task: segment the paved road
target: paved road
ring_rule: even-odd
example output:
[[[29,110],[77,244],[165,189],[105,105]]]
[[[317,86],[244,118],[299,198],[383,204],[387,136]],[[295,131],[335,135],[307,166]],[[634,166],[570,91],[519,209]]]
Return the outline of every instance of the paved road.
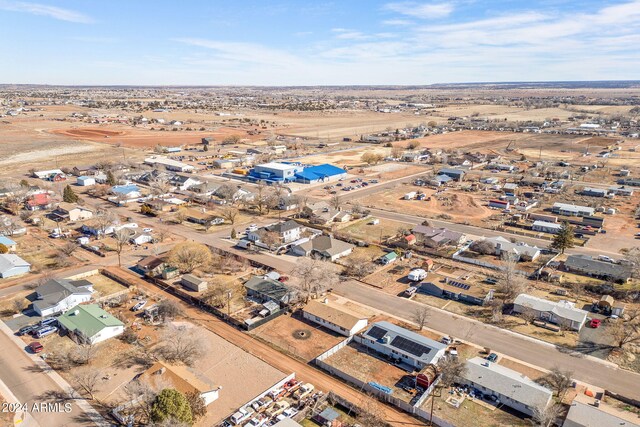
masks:
[[[153,285],[141,280],[131,272],[124,272],[136,280],[139,288],[146,288],[152,294],[161,294],[165,297],[175,301],[183,307],[185,317],[191,321],[198,323],[221,337],[285,373],[295,372],[297,378],[314,384],[316,388],[326,392],[332,391],[346,399],[357,404],[368,401],[370,397],[347,384],[343,381],[321,371],[315,367],[286,355],[266,344],[231,326],[212,315],[185,303],[181,300]],[[386,420],[393,425],[402,426],[422,426],[426,424],[391,406],[381,405]]]
[[[49,403],[57,403],[64,404],[65,400],[57,395],[64,396],[64,391],[30,359],[23,349],[17,347],[6,334],[0,332],[0,378],[22,404],[27,404],[30,409],[34,404]],[[91,426],[95,424],[85,418],[84,412],[70,400],[72,404],[70,412],[59,411],[55,410],[51,412],[29,412],[38,424],[43,427],[52,426],[58,427],[69,426]]]
[[[573,372],[576,379],[608,389],[628,397],[640,399],[640,375],[585,357],[574,356],[560,351],[554,346],[532,340],[514,333],[440,310],[432,308],[433,312],[427,323],[428,327],[448,335],[477,344],[546,369],[559,367]],[[335,287],[334,292],[347,298],[410,321],[414,310],[421,304],[383,292],[353,281],[346,281]]]

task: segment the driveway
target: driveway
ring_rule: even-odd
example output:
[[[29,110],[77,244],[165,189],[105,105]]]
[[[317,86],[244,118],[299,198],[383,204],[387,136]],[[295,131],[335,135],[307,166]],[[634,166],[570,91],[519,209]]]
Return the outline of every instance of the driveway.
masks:
[[[593,319],[600,319],[602,322],[601,326],[597,328],[591,328],[588,321],[580,331],[578,343],[575,349],[581,353],[600,358],[605,361],[612,349],[611,346],[612,342],[611,337],[607,330],[607,324],[605,321],[608,317],[593,313],[589,313],[589,317]]]
[[[37,313],[30,308],[28,308],[20,315],[10,319],[4,320],[4,322],[13,332],[17,332],[21,328],[28,325],[34,324],[38,322],[43,319]]]

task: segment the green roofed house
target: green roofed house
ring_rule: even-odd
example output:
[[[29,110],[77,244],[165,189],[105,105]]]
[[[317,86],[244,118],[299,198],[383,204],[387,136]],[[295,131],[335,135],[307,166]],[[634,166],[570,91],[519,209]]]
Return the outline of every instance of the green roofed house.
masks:
[[[84,343],[95,344],[124,333],[124,324],[119,320],[99,307],[96,303],[86,305],[78,305],[57,318],[61,327],[68,332],[73,340],[79,343]]]
[[[390,264],[396,260],[398,256],[396,252],[390,252],[379,258],[379,262],[384,265]]]

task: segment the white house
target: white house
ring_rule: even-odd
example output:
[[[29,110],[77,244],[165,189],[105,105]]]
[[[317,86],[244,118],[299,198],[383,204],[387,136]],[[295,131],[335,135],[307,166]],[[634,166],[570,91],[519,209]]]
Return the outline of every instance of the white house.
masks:
[[[0,278],[6,278],[11,277],[22,274],[29,273],[31,264],[14,254],[0,254]]]
[[[95,178],[86,176],[81,176],[77,178],[76,184],[79,186],[91,186],[96,184],[96,182]]]
[[[513,308],[514,313],[523,313],[532,314],[541,320],[546,321],[560,325],[572,330],[579,331],[586,321],[588,312],[582,309],[576,308],[574,303],[564,300],[556,302],[526,294],[519,294],[514,301]]]
[[[370,325],[366,332],[363,333],[361,338],[358,342],[394,360],[398,363],[402,363],[417,369],[421,369],[430,364],[436,364],[440,358],[444,356],[447,345],[430,339],[421,335],[385,321],[381,321]]]
[[[96,304],[88,304],[86,305],[77,305],[58,317],[58,322],[61,328],[67,331],[74,340],[80,343],[84,343],[95,344],[117,336],[124,332],[124,324],[119,320]]]
[[[499,405],[504,405],[528,415],[533,415],[536,409],[545,409],[551,402],[553,393],[549,389],[538,384],[521,373],[479,357],[474,357],[466,362],[466,369],[459,379],[459,383],[478,389],[483,393],[494,396],[498,399]]]
[[[168,158],[163,156],[152,156],[144,160],[144,163],[149,165],[156,166],[160,166],[165,168],[166,170],[178,172],[193,172],[195,169],[195,167],[191,165],[174,160]]]
[[[357,316],[333,305],[327,301],[322,301],[312,300],[303,309],[303,317],[326,328],[345,336],[351,336],[357,333],[366,327],[368,323],[367,318],[362,316]]]
[[[295,246],[292,249],[292,253],[298,256],[306,256],[317,255],[323,258],[333,261],[352,253],[354,246],[351,244],[334,238],[330,236],[321,235],[312,239]]]
[[[557,223],[550,222],[538,220],[535,220],[532,226],[532,230],[535,231],[556,234],[561,230],[561,224]]]
[[[86,280],[71,281],[63,279],[52,279],[35,289],[36,299],[33,303],[33,308],[36,313],[43,317],[58,313],[63,312],[81,303],[90,301],[94,292],[92,283]]]
[[[290,243],[300,239],[302,230],[301,225],[292,220],[281,222],[262,227],[255,231],[248,233],[247,237],[249,241],[257,242],[261,241],[267,233],[275,233],[282,243]]]

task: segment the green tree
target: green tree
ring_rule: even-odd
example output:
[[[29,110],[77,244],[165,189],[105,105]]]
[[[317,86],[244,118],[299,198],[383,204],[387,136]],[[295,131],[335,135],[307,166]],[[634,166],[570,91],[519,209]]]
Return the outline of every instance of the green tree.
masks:
[[[564,253],[566,249],[574,247],[574,229],[567,221],[563,222],[559,231],[555,236],[550,246],[553,249],[560,251],[560,253]]]
[[[176,421],[183,423],[192,424],[193,420],[193,416],[189,402],[185,396],[177,390],[168,388],[162,390],[155,399],[151,411],[151,417],[154,422]]]
[[[230,235],[231,238],[234,239],[237,237],[237,233],[235,229],[236,228],[232,228]]]
[[[111,170],[107,171],[107,184],[111,186],[117,185],[116,184],[117,182],[114,175],[113,174]]]
[[[9,252],[9,250],[7,246],[3,244],[0,244],[0,254],[5,254]]]
[[[78,197],[73,190],[70,185],[68,185],[64,188],[63,193],[63,201],[69,203],[77,203],[78,199]]]

